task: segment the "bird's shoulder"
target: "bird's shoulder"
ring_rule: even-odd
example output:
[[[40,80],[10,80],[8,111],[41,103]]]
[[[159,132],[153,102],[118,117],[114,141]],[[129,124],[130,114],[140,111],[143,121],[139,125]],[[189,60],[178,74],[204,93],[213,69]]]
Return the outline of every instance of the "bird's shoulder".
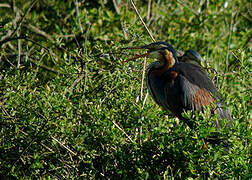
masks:
[[[187,80],[192,84],[197,86],[202,89],[205,89],[210,92],[214,94],[218,97],[220,98],[220,96],[217,89],[210,78],[208,76],[204,70],[199,66],[194,64],[181,62],[177,64],[169,71],[173,71],[177,73],[179,77],[180,76],[181,76]]]

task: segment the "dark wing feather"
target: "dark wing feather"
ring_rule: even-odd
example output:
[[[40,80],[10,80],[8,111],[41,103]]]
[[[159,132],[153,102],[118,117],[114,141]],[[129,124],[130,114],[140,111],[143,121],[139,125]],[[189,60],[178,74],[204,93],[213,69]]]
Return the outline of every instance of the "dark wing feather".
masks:
[[[212,96],[210,92],[203,88],[198,87],[197,85],[193,84],[186,79],[183,75],[179,75],[180,81],[180,85],[182,93],[181,94],[181,100],[183,105],[186,110],[193,110],[199,111],[203,110],[203,107],[211,104],[215,104],[216,100]]]
[[[185,107],[185,108],[200,111],[204,105],[207,105],[211,103],[216,103],[216,108],[215,112],[219,115],[222,120],[227,119],[228,121],[228,125],[231,129],[232,123],[232,119],[228,110],[225,106],[221,101],[221,97],[217,89],[206,73],[198,66],[193,64],[187,63],[178,63],[174,68],[180,75],[180,83],[183,94],[182,98],[184,98],[183,102]],[[220,122],[216,122],[218,128],[219,126],[220,128]],[[196,99],[195,101],[195,97],[197,97]],[[213,97],[212,99],[210,98]]]
[[[221,99],[221,97],[217,89],[211,80],[202,68],[194,64],[188,63],[179,63],[174,66],[174,70],[180,74],[184,77],[192,84],[197,86],[202,89],[204,89],[208,91],[214,96],[216,96],[220,101]]]

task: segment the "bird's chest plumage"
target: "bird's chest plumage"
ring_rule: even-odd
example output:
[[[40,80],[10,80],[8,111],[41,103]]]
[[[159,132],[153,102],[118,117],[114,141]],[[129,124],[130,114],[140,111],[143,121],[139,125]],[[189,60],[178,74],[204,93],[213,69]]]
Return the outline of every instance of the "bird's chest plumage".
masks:
[[[165,80],[164,89],[165,87],[166,92],[166,96],[175,96],[179,94],[180,94],[180,85],[179,83],[180,79],[179,75],[176,71],[170,70],[163,74],[163,76]]]
[[[180,99],[181,94],[179,86],[179,76],[177,72],[172,70],[168,70],[168,71],[161,74],[154,70],[150,71],[148,71],[147,76],[147,82],[148,88],[152,97],[157,103],[158,104],[163,107],[168,107],[165,109],[172,109],[169,107],[177,107],[176,102]]]

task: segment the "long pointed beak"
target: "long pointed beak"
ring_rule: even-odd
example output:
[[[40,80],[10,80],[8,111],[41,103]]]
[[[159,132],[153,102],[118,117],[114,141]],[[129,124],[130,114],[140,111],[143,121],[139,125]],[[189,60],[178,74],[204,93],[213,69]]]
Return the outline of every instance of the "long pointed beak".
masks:
[[[133,61],[134,60],[142,57],[146,57],[151,53],[148,52],[146,53],[141,55],[137,55],[131,58],[126,60],[125,62]]]
[[[151,52],[147,52],[147,53],[139,55],[137,55],[131,58],[126,60],[125,62],[133,61],[133,60],[143,57],[147,57],[150,53]],[[143,46],[130,47],[122,48],[123,49],[149,49],[149,46],[147,45]]]
[[[122,50],[127,49],[149,49],[149,46],[147,45],[143,46],[142,46],[128,47],[122,48]]]

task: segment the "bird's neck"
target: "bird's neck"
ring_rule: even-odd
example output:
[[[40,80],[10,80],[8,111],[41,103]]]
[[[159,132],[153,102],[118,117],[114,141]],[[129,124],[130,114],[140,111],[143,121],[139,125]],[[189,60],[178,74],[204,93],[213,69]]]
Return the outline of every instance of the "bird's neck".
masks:
[[[160,75],[161,75],[171,68],[175,65],[175,61],[174,57],[170,54],[170,52],[166,53],[161,55],[163,56],[159,57],[163,59],[159,59],[160,63],[154,67],[153,71],[155,71],[155,74]]]
[[[162,60],[164,68],[166,68],[166,70],[174,66],[176,61],[175,60],[174,56],[173,56],[172,52],[166,50],[162,56],[163,60]]]
[[[160,61],[156,61],[156,62],[151,63],[148,67],[147,73],[148,72],[156,76],[162,76],[162,74],[166,72],[169,68],[166,64],[161,63]]]

